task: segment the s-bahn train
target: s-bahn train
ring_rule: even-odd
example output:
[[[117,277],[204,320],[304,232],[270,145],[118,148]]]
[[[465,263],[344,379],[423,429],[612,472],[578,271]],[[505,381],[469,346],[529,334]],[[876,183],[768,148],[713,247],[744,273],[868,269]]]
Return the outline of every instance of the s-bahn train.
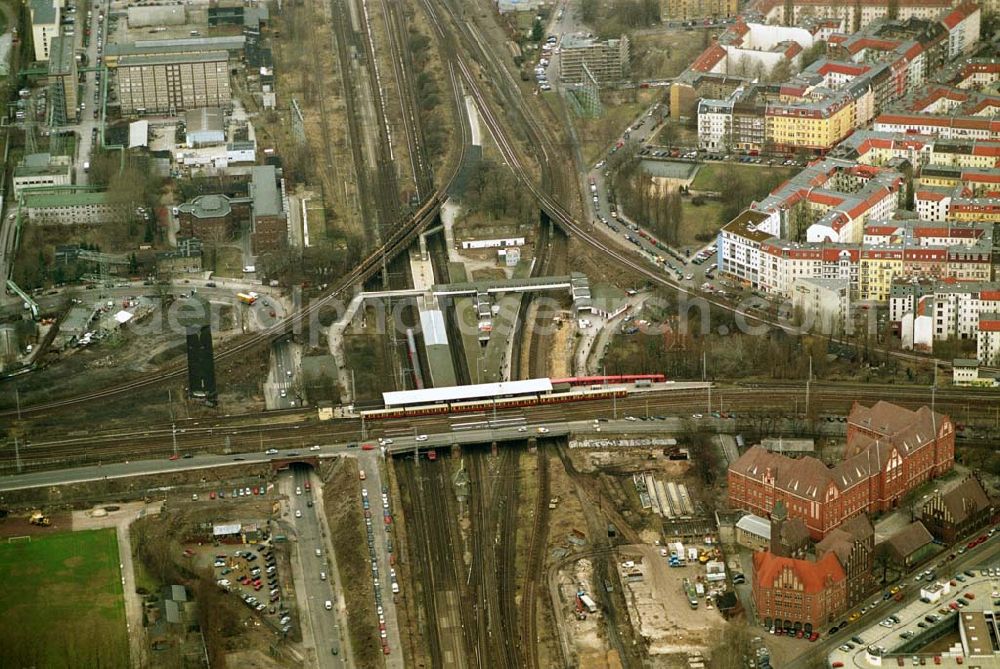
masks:
[[[603,384],[621,384],[625,383],[638,385],[640,384],[647,385],[650,383],[661,383],[666,381],[666,376],[663,374],[639,374],[635,375],[586,376],[578,377],[571,377],[551,380],[553,385],[562,384],[568,384],[572,386]]]
[[[499,398],[482,398],[474,400],[417,405],[365,410],[360,412],[364,420],[375,420],[408,416],[422,416],[427,415],[500,410],[520,407],[626,397],[628,393],[627,388],[610,388],[575,390],[566,392],[540,393],[531,393]]]

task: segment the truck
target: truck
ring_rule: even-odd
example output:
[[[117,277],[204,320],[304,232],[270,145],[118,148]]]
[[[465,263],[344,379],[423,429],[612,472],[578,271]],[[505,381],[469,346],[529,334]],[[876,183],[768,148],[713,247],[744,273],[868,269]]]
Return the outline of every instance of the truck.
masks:
[[[698,603],[697,594],[689,579],[685,578],[683,581],[683,588],[691,609],[698,609]]]
[[[577,592],[577,598],[584,608],[590,613],[596,613],[598,610],[597,606],[593,599],[582,590]]]
[[[258,298],[258,294],[252,291],[247,293],[237,293],[237,297],[239,301],[243,303],[248,305],[252,305],[256,302]]]

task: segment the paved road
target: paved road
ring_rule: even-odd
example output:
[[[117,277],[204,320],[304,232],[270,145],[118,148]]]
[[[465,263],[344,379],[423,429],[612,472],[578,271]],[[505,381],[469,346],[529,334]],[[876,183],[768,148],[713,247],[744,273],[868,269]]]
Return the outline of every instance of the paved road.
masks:
[[[93,150],[99,145],[101,138],[99,133],[95,144],[93,130],[96,128],[100,134],[101,119],[94,116],[94,110],[100,109],[99,87],[103,82],[98,80],[99,72],[89,71],[84,73],[85,77],[79,102],[86,107],[81,112],[80,123],[68,127],[78,133],[77,154],[74,167],[76,184],[87,185],[89,176],[83,164],[91,160]],[[106,40],[107,20],[100,22],[99,17],[101,9],[107,14],[107,0],[96,0],[91,7],[92,16],[89,25],[91,32],[89,44],[85,50],[88,58],[88,65],[92,67],[97,65],[98,49],[98,40]],[[83,50],[84,25],[87,13],[77,12],[77,23],[76,47]]]
[[[270,378],[272,383],[267,384],[267,409],[285,409],[299,406],[301,401],[295,390],[296,382],[296,363],[295,349],[289,341],[281,340],[274,343],[272,349]]]
[[[370,507],[370,519],[378,569],[379,585],[377,589],[380,593],[390,654],[385,657],[387,667],[396,667],[400,669],[404,666],[401,648],[401,640],[394,596],[391,589],[388,543],[393,537],[394,522],[387,525],[383,520],[382,492],[388,493],[388,486],[384,483],[381,458],[378,451],[361,451],[358,457],[359,467],[366,472],[366,481],[361,482],[361,487],[367,490]],[[374,608],[378,605],[373,596],[372,604]]]
[[[288,521],[294,528],[297,537],[296,550],[297,573],[295,580],[299,606],[302,617],[303,641],[307,653],[311,650],[312,666],[333,668],[345,666],[345,661],[341,653],[341,628],[337,612],[333,610],[333,603],[337,598],[329,576],[331,569],[328,562],[330,551],[325,528],[320,522],[314,505],[309,504],[313,498],[313,492],[304,490],[306,482],[311,481],[309,471],[305,468],[296,468],[282,474],[279,478],[279,489],[288,497]],[[331,609],[325,608],[328,601]]]

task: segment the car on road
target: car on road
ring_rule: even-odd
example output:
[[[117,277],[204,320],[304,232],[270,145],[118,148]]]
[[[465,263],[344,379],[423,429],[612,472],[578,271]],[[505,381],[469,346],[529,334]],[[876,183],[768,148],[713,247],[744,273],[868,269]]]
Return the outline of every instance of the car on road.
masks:
[[[301,487],[297,486],[295,490],[295,494],[297,495],[301,495],[302,494],[302,490]]]
[[[326,600],[324,606],[326,610],[332,610],[332,603],[330,600]]]
[[[703,414],[697,413],[692,414],[692,416],[693,419],[699,419],[703,418]]]
[[[428,435],[424,434],[420,435],[417,435],[415,438],[416,441],[420,441],[420,442],[429,440],[428,439]]]
[[[278,450],[273,448],[269,449],[268,448],[265,452],[266,455],[274,455],[278,454]]]
[[[320,450],[321,446],[317,444],[310,447],[309,451],[316,451]]]
[[[302,517],[302,513],[301,510],[297,509],[295,512],[295,516],[296,518],[300,518]]]
[[[545,427],[540,427],[536,429],[539,434],[545,434],[549,433],[549,429]]]

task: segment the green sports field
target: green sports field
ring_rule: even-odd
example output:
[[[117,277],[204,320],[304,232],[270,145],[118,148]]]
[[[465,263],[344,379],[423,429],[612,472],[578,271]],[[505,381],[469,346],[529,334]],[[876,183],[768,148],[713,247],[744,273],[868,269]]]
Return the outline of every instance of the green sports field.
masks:
[[[28,542],[0,543],[0,646],[4,647],[1,666],[71,667],[124,667],[128,665],[128,647],[117,537],[113,529],[35,536]]]

